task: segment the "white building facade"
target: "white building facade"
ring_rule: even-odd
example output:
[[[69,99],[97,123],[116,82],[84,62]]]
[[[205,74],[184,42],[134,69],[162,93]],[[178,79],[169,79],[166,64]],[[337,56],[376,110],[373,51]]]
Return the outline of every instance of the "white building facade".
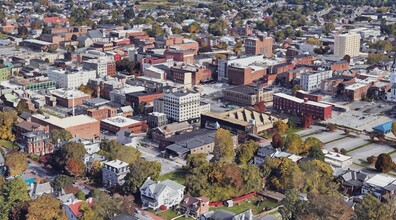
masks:
[[[327,79],[332,77],[332,72],[331,70],[329,71],[318,72],[310,73],[302,73],[300,77],[300,85],[302,86],[303,90],[310,92],[311,91],[316,91],[321,89],[321,83],[323,79]]]
[[[128,163],[118,160],[112,160],[114,161],[109,161],[105,163],[104,162],[104,166],[102,170],[102,181],[105,188],[109,188],[113,186],[120,185],[120,186],[124,184],[125,180],[124,179],[126,175],[130,172]]]
[[[396,69],[396,58],[394,58],[394,60],[390,70],[390,90],[387,94],[387,100],[392,102],[396,102]]]
[[[179,122],[192,120],[199,119],[201,111],[200,106],[200,94],[196,92],[183,91],[181,92],[169,93],[165,93],[163,98],[164,102],[164,112],[168,117],[174,121]]]
[[[356,33],[348,33],[344,34],[336,35],[334,39],[334,55],[337,57],[343,58],[345,55],[349,55],[350,57],[354,57],[359,55],[360,51],[360,38],[361,38],[360,34]]]
[[[87,84],[90,79],[95,79],[96,77],[96,71],[94,70],[82,70],[82,68],[77,68],[79,69],[71,70],[51,70],[47,72],[48,77],[56,82],[56,86],[59,88],[71,89],[81,87],[79,86],[83,85]]]

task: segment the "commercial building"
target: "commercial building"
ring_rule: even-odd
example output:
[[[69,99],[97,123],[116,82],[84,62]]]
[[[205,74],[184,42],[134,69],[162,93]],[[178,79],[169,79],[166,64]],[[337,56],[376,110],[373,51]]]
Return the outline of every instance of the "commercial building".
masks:
[[[110,188],[114,186],[121,186],[123,185],[125,181],[124,179],[126,175],[130,172],[129,168],[129,164],[119,160],[112,160],[114,161],[109,161],[105,163],[102,169],[102,182],[105,188]]]
[[[6,62],[4,62],[4,66],[0,67],[0,82],[2,81],[9,80],[11,76],[12,67],[12,63]]]
[[[193,129],[192,125],[186,122],[183,122],[179,123],[175,123],[169,124],[155,128],[152,131],[152,139],[157,142],[160,142],[165,139],[168,138],[173,137],[171,136],[182,134],[187,132],[191,132]]]
[[[264,77],[265,74],[266,76],[267,71],[266,67],[262,66],[255,65],[245,66],[241,66],[237,64],[231,64],[233,65],[229,65],[227,70],[228,72],[228,81],[230,84],[237,85],[243,85],[252,83],[254,81]]]
[[[168,209],[172,207],[180,204],[183,199],[184,195],[185,186],[171,180],[167,180],[160,182],[152,180],[149,176],[140,188],[140,192],[142,204],[142,208],[150,208],[156,210],[162,207]]]
[[[102,130],[106,130],[115,134],[119,131],[121,130],[128,129],[130,132],[135,133],[140,133],[145,130],[147,126],[146,121],[139,121],[121,116],[117,116],[105,119],[104,119],[100,121],[100,127]]]
[[[75,106],[82,105],[86,99],[90,99],[92,97],[91,96],[79,90],[66,90],[62,88],[51,91],[52,95],[57,98],[56,99],[58,105],[67,108],[71,108]]]
[[[280,120],[275,117],[268,114],[255,111],[249,109],[242,108],[220,113],[208,112],[201,115],[201,128],[210,127],[215,128],[220,127],[229,130],[234,133],[238,134],[238,140],[241,142],[246,140],[248,134],[254,134],[256,135],[265,130],[272,128],[274,122]]]
[[[273,109],[283,113],[286,113],[300,116],[303,115],[311,114],[314,119],[326,120],[332,117],[332,107],[333,106],[317,102],[309,101],[306,99],[301,99],[296,97],[281,93],[275,93],[273,101]]]
[[[81,115],[68,117],[64,118],[60,118],[53,116],[47,116],[39,114],[35,114],[31,116],[31,121],[39,124],[45,126],[49,126],[49,130],[58,129],[62,130],[63,129],[69,131],[73,137],[77,137],[86,139],[90,139],[99,137],[100,133],[100,122],[95,119],[85,115]]]
[[[196,92],[188,91],[179,91],[177,92],[173,92],[165,93],[163,98],[164,102],[164,112],[170,120],[177,122],[188,121],[195,121],[199,120],[200,116],[200,94]]]
[[[300,85],[302,86],[303,90],[310,92],[313,91],[317,91],[321,89],[321,86],[322,80],[327,79],[332,77],[332,71],[331,70],[327,71],[315,72],[301,73],[300,78]]]
[[[335,152],[328,151],[324,149],[321,150],[323,151],[325,158],[325,162],[335,167],[340,168],[346,168],[352,165],[352,157]]]
[[[223,90],[224,99],[229,102],[234,103],[240,105],[252,106],[260,102],[271,102],[273,99],[273,91],[270,89],[266,89],[260,86],[244,85],[240,85],[242,86],[237,86],[232,88]]]
[[[198,67],[191,65],[186,65],[188,66],[182,65],[184,66],[172,66],[170,69],[170,74],[166,77],[169,79],[174,82],[183,84],[187,81],[191,81],[192,85],[197,85],[203,82],[211,81],[212,79],[212,71],[209,69],[207,69],[202,66]],[[191,77],[191,79],[185,79],[185,77]],[[189,74],[186,73],[191,73]]]
[[[150,128],[154,128],[168,124],[167,115],[163,113],[157,112],[153,112],[148,114],[148,125]]]
[[[214,147],[215,137],[217,130],[212,129],[208,129],[202,128],[204,129],[194,130],[194,131],[178,135],[162,140],[160,144],[160,148],[165,150],[167,156],[174,157],[178,157],[184,159],[186,159],[189,154],[195,154],[200,153],[209,154],[213,152]],[[237,135],[231,134],[234,149],[238,147],[238,142]]]
[[[247,38],[245,41],[244,45],[245,49],[245,53],[248,55],[263,55],[267,58],[273,57],[272,56],[272,49],[274,41],[273,37],[258,36],[258,38]]]
[[[26,79],[22,78],[14,78],[10,80],[10,83],[15,84],[22,89],[26,90],[30,90],[35,91],[43,89],[54,89],[56,86],[56,82],[46,77],[39,77],[35,78]]]
[[[334,55],[338,57],[342,58],[346,55],[349,55],[350,57],[354,57],[359,55],[360,51],[360,40],[361,36],[359,34],[355,33],[347,33],[343,34],[337,35],[334,38]]]
[[[80,87],[82,85],[86,85],[90,79],[94,79],[97,77],[96,72],[96,70],[84,70],[81,68],[74,68],[76,69],[72,69],[64,70],[63,69],[57,70],[49,70],[47,73],[48,77],[56,82],[57,87],[60,88],[71,89]]]
[[[132,105],[133,108],[136,109],[138,108],[140,104],[144,104],[153,103],[155,99],[160,98],[164,96],[164,93],[160,92],[154,92],[144,91],[140,91],[142,92],[137,92],[129,93],[125,94],[125,100]]]
[[[101,107],[96,107],[89,109],[87,109],[86,114],[90,117],[94,118],[97,120],[101,120],[116,116],[117,114],[117,109],[109,106],[99,106]]]

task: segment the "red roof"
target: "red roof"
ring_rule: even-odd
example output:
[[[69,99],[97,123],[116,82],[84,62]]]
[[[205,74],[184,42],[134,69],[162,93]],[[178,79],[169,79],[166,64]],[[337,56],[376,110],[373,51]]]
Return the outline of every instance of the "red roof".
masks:
[[[81,206],[82,201],[78,201],[80,202],[77,202],[73,204],[68,205],[68,206],[76,217],[80,217],[82,213],[79,210],[80,204]],[[87,201],[90,207],[93,205],[94,199],[90,198],[91,199],[87,199]]]
[[[68,21],[68,19],[66,18],[60,18],[56,16],[52,17],[47,17],[43,18],[43,21],[46,23],[64,23]]]

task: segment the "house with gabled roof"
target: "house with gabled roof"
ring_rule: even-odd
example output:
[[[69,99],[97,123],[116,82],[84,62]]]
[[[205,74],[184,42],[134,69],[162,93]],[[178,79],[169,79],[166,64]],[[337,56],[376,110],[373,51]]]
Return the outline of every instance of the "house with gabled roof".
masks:
[[[164,181],[160,182],[154,181],[149,176],[140,188],[140,191],[142,203],[142,207],[146,208],[150,208],[155,210],[160,209],[167,209],[177,205],[183,200],[184,194],[185,186],[182,185],[174,181],[168,179]]]

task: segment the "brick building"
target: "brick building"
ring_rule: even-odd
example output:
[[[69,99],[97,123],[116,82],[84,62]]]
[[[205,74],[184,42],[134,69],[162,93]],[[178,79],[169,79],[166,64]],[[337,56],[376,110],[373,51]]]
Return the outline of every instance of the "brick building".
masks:
[[[336,71],[341,71],[348,70],[349,66],[349,63],[347,61],[343,60],[341,61],[336,62],[332,64],[331,65],[331,70]]]
[[[179,50],[169,49],[164,52],[165,57],[166,56],[172,56],[174,61],[186,63],[184,64],[194,64],[194,59],[195,51],[193,50]]]
[[[69,131],[73,137],[77,137],[81,138],[88,139],[96,138],[100,136],[100,122],[95,119],[85,115],[81,115],[68,117],[64,118],[60,118],[53,116],[46,116],[39,114],[35,114],[30,117],[32,122],[40,124],[44,126],[48,126],[50,130],[56,129],[63,130],[63,129]]]
[[[117,115],[117,109],[114,108],[109,106],[100,106],[100,107],[89,109],[88,109],[86,114],[90,117],[97,119],[95,120],[100,120],[105,119],[111,117],[113,117]]]
[[[114,77],[116,76],[116,62],[114,61],[110,61],[112,62],[108,62],[107,65],[107,75]]]
[[[184,84],[185,80],[185,77],[184,79],[186,73],[191,73],[191,79],[192,85],[197,85],[201,83],[202,82],[206,82],[212,80],[212,71],[201,66],[202,67],[190,66],[192,65],[188,65],[186,66],[174,66],[170,68],[170,75],[167,77],[171,80],[175,82]]]
[[[266,75],[266,69],[262,67],[256,66],[245,66],[243,67],[235,65],[230,65],[232,66],[229,66],[227,71],[228,73],[228,80],[230,84],[237,85],[243,85],[252,83],[255,80],[262,78]]]
[[[77,90],[70,90],[58,89],[52,91],[52,95],[57,98],[56,99],[58,105],[67,108],[71,108],[74,106],[82,105],[84,101],[84,100],[92,98],[91,97],[91,96],[81,91]]]
[[[296,97],[302,99],[308,99],[309,101],[320,102],[322,100],[322,96],[320,95],[316,95],[308,93],[302,90],[298,90],[296,93]]]
[[[139,105],[143,103],[150,103],[154,102],[154,99],[163,97],[165,95],[161,92],[153,92],[144,91],[140,92],[136,92],[125,94],[126,98],[126,101],[130,103],[131,104],[133,108],[138,108]]]
[[[51,153],[54,151],[54,145],[51,143],[50,134],[48,130],[38,130],[29,132],[22,134],[22,138],[20,142],[18,144],[21,149],[26,152],[30,154],[43,155]]]
[[[127,129],[128,130],[133,133],[139,133],[144,132],[147,128],[147,122],[145,121],[140,121],[128,118],[121,116],[117,116],[105,119],[104,119],[100,121],[100,126],[102,130],[106,130],[112,133],[116,134],[118,131]]]
[[[291,64],[292,62],[295,66],[298,65],[308,65],[312,64],[315,59],[316,61],[316,58],[314,56],[310,55],[300,54],[302,55],[297,55],[292,58],[290,62]]]
[[[275,93],[274,96],[273,105],[273,109],[278,111],[284,113],[301,116],[302,115],[311,114],[314,119],[324,120],[328,119],[332,117],[332,106],[324,104],[318,102],[308,101],[308,99],[301,99],[296,97],[281,93]]]
[[[268,89],[263,88],[259,86],[242,85],[240,86],[239,86],[228,89],[223,90],[224,99],[227,101],[240,105],[243,105],[252,106],[262,101],[265,102],[271,102],[273,98],[273,91]]]
[[[295,65],[291,63],[280,63],[282,64],[277,64],[273,66],[272,67],[272,74],[278,74],[286,72],[294,69],[295,67]]]
[[[250,38],[246,39],[244,44],[245,48],[245,53],[248,55],[263,55],[267,58],[273,57],[272,56],[272,49],[274,41],[275,40],[271,37],[258,36],[258,38]]]

